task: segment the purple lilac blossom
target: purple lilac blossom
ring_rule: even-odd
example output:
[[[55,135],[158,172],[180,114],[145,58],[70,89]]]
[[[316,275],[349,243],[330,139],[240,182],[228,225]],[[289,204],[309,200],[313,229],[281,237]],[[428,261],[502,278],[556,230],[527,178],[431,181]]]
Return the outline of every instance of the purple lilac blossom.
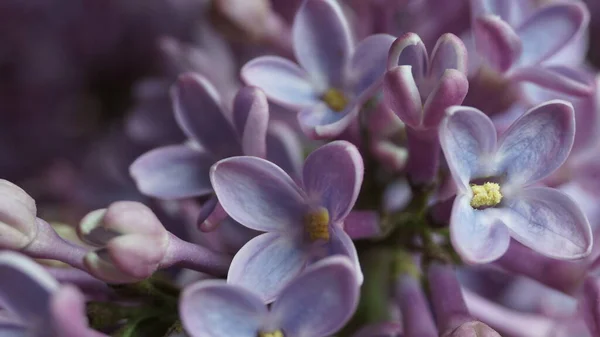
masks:
[[[290,109],[298,111],[298,120],[303,131],[311,138],[319,139],[335,137],[342,133],[356,117],[361,105],[369,99],[384,72],[384,59],[393,40],[392,36],[384,34],[370,36],[354,47],[349,26],[337,1],[331,0],[308,0],[303,3],[296,15],[292,29],[292,37],[294,53],[299,65],[286,59],[274,56],[265,56],[254,59],[245,65],[241,71],[242,78],[247,84],[256,86],[264,90],[269,99]]]
[[[310,266],[300,275],[283,288],[278,299],[267,309],[261,296],[246,289],[217,280],[201,281],[187,288],[181,297],[180,310],[183,323],[191,337],[216,337],[227,336],[248,337],[267,336],[306,337],[324,337],[336,332],[348,321],[357,306],[359,285],[353,264],[348,258],[335,256],[320,261]]]
[[[275,164],[256,157],[235,157],[219,161],[211,169],[211,179],[217,196],[224,209],[232,218],[248,228],[265,232],[248,242],[234,257],[228,275],[228,282],[248,289],[260,295],[263,300],[269,302],[276,298],[283,286],[304,270],[307,265],[326,256],[340,254],[350,257],[355,266],[359,284],[363,281],[355,247],[350,237],[344,232],[343,223],[356,201],[363,179],[363,161],[356,147],[346,141],[335,141],[321,147],[310,154],[305,161],[300,185]]]
[[[572,105],[563,101],[549,101],[528,111],[510,126],[498,142],[495,129],[490,119],[480,111],[466,107],[454,107],[448,110],[448,115],[440,127],[440,139],[443,150],[458,191],[452,212],[450,229],[453,245],[467,262],[481,263],[494,261],[506,252],[511,237],[545,255],[561,259],[576,259],[589,255],[592,245],[591,228],[585,215],[572,199],[560,191],[545,187],[529,186],[549,175],[563,164],[571,149],[574,137],[574,118]],[[495,184],[499,189],[499,199],[480,205],[474,203],[477,192],[474,187]],[[494,193],[486,189],[485,193]]]

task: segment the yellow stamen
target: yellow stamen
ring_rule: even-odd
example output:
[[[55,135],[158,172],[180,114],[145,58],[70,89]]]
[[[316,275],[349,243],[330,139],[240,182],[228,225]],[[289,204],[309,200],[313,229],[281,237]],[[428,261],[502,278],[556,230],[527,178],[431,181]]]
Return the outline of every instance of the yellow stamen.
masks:
[[[470,204],[473,208],[488,207],[495,206],[500,203],[503,197],[501,193],[499,184],[490,182],[487,182],[482,185],[470,185],[473,193],[473,197]]]
[[[348,100],[342,91],[332,88],[325,92],[321,98],[331,109],[337,112],[344,110],[348,103]]]
[[[275,330],[277,331],[269,332],[259,332],[259,333],[258,337],[284,337],[284,335],[282,331],[280,330]]]
[[[306,230],[309,235],[311,240],[314,241],[319,240],[319,239],[328,241],[330,237],[329,228],[329,215],[328,210],[322,207],[306,214],[304,219],[305,225]]]

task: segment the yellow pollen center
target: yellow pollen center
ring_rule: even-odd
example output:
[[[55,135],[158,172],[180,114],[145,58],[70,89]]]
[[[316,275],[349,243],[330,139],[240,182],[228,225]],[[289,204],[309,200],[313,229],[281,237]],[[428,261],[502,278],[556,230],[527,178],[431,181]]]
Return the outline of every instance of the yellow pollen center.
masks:
[[[320,208],[306,214],[304,220],[305,224],[305,228],[310,237],[311,241],[322,240],[328,241],[330,237],[329,228],[329,214],[326,208]]]
[[[275,330],[277,331],[269,332],[259,332],[258,337],[284,337],[284,335],[282,331],[280,330]]]
[[[348,103],[348,100],[342,91],[332,88],[325,92],[321,98],[331,109],[337,112],[344,110]]]
[[[501,193],[499,184],[490,182],[487,182],[482,185],[470,185],[473,193],[473,197],[470,204],[473,208],[488,207],[495,206],[500,203],[503,197]]]

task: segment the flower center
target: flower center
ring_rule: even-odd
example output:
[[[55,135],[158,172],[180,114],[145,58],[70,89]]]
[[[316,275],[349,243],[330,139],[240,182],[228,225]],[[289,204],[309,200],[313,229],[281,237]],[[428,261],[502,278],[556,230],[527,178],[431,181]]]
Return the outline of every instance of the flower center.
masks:
[[[321,207],[316,210],[307,213],[304,218],[305,227],[306,231],[310,237],[311,241],[322,240],[328,241],[330,237],[329,228],[329,214],[326,208]]]
[[[482,185],[470,185],[473,193],[473,197],[470,204],[473,208],[490,207],[498,205],[501,201],[503,197],[501,193],[499,184],[490,182],[487,182]]]
[[[285,337],[282,331],[280,330],[275,330],[277,331],[269,332],[259,332],[258,337]]]
[[[337,112],[344,110],[348,103],[348,100],[342,91],[334,88],[331,88],[326,91],[321,98],[328,106],[328,107]]]

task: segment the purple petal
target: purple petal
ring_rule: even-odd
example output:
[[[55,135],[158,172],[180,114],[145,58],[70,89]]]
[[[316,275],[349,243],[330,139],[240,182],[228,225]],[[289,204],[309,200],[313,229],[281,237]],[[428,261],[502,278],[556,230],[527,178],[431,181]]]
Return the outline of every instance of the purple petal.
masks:
[[[359,285],[362,285],[364,278],[358,257],[358,255],[354,243],[348,234],[339,226],[339,225],[335,224],[330,227],[331,233],[331,240],[329,244],[329,255],[343,255],[349,258],[353,265],[354,266],[356,278]]]
[[[186,145],[173,145],[159,148],[149,151],[135,160],[130,167],[130,173],[136,183],[139,190],[146,195],[162,199],[178,199],[206,195],[212,192],[209,174],[210,168],[215,161],[211,155],[192,148]]]
[[[354,83],[353,91],[358,95],[375,87],[381,82],[386,68],[386,62],[390,48],[394,40],[393,36],[386,34],[376,34],[368,37],[358,44],[350,62],[350,77]]]
[[[199,282],[185,288],[181,296],[179,310],[182,323],[188,333],[193,337],[221,337],[225,336],[256,337],[267,314],[267,309],[260,299],[247,290],[229,285],[220,280],[209,280]]]
[[[590,253],[592,245],[592,235],[589,223],[579,206],[567,195],[557,190],[544,187],[523,189],[518,195],[506,199],[505,207],[502,211],[501,216],[503,221],[510,230],[513,237],[520,242],[542,254],[553,258],[564,259],[578,259],[586,256]]]
[[[57,281],[51,277],[45,269],[30,259],[24,256],[13,252],[5,251],[0,254],[0,302],[3,308],[17,316],[22,322],[31,323],[38,327],[50,327],[50,318],[48,310],[50,302],[51,294],[58,289],[59,285]]]
[[[442,149],[447,162],[456,183],[459,184],[458,189],[467,190],[471,178],[482,171],[487,169],[482,165],[491,158],[492,154],[496,147],[496,131],[493,123],[487,116],[477,109],[466,107],[451,107],[447,111],[448,116],[442,121],[439,131],[439,136]]]
[[[572,70],[565,67],[549,67],[533,66],[531,67],[521,67],[513,71],[509,74],[509,78],[513,81],[518,82],[529,82],[546,89],[572,96],[588,96],[594,93],[594,84],[587,79],[580,76],[573,76]]]
[[[423,117],[424,115],[423,125],[427,127],[433,127],[437,128],[443,117],[445,112],[448,107],[461,104],[468,93],[469,83],[467,77],[461,72],[455,69],[447,69],[440,78],[436,86],[428,96],[423,108]]]
[[[241,137],[243,153],[247,155],[255,156],[263,158],[266,157],[266,136],[269,119],[269,109],[267,100],[264,94],[260,89],[253,87],[244,87],[238,91],[234,101],[233,115],[234,123],[238,133]]]
[[[280,167],[292,177],[300,176],[301,168],[303,163],[304,155],[302,151],[302,145],[299,138],[296,133],[287,123],[279,121],[271,121],[268,128],[267,135],[267,159]]]
[[[395,40],[390,49],[387,64],[387,69],[391,70],[396,67],[406,65],[411,67],[413,77],[416,82],[421,81],[425,76],[428,71],[428,58],[427,51],[424,44],[418,35],[414,33],[407,33]]]
[[[505,0],[501,1],[495,0],[473,0],[471,4],[472,15],[475,17],[483,16],[488,14],[492,14],[500,17],[504,21],[508,23],[512,26],[520,24],[532,11],[533,7],[532,8],[533,3],[529,1],[515,0]]]
[[[520,65],[525,66],[536,65],[551,57],[557,53],[572,40],[578,38],[586,27],[589,21],[589,13],[583,3],[564,3],[545,6],[538,11],[516,30],[523,43],[523,51],[519,61]]]
[[[306,210],[305,197],[295,183],[283,170],[272,163],[258,157],[234,157],[220,161],[211,168],[211,180],[216,194],[225,211],[235,220],[249,228],[261,231],[296,232],[301,229],[303,218]]]
[[[14,322],[0,322],[0,337],[32,337],[30,332],[24,325]]]
[[[109,337],[106,335],[89,329],[86,314],[85,299],[83,294],[75,287],[71,285],[64,286],[53,295],[50,309],[52,314],[57,335],[63,337]]]
[[[519,59],[522,49],[522,44],[519,37],[509,24],[496,16],[488,15],[477,19],[474,24],[474,29],[475,43],[478,53],[485,63],[489,65],[494,69],[500,72],[505,72]]]
[[[342,221],[351,210],[358,197],[363,178],[364,170],[363,160],[357,148],[352,144],[346,141],[334,141],[317,149],[306,158],[303,170],[303,181],[304,187],[310,201],[316,205],[323,206],[329,211],[330,223],[336,223]]]
[[[508,228],[503,224],[495,219],[496,209],[492,208],[484,210],[475,210],[470,206],[470,195],[464,195],[456,198],[452,211],[450,223],[450,230],[452,245],[466,263],[487,263],[495,260],[502,256],[507,250],[510,242],[510,237]]]
[[[462,40],[455,35],[447,32],[438,39],[431,54],[429,76],[437,80],[441,78],[447,69],[454,69],[464,74],[467,72],[467,53],[466,48]]]
[[[517,185],[533,183],[547,176],[561,166],[569,154],[574,141],[575,125],[575,119],[572,105],[565,101],[553,100],[534,107],[513,123],[503,136],[497,154],[500,170],[506,173],[509,184]]]
[[[386,73],[384,80],[383,91],[385,104],[406,124],[415,128],[420,126],[422,117],[422,102],[420,93],[414,78],[410,66],[397,66]]]
[[[356,210],[349,213],[346,217],[343,224],[344,230],[352,239],[356,239],[375,238],[381,235],[380,220],[379,214],[375,211],[369,210],[362,211],[360,210]]]
[[[592,276],[586,278],[583,288],[583,292],[579,299],[579,310],[585,321],[586,325],[592,336],[596,336],[600,335],[600,280]]]
[[[358,113],[358,108],[356,102],[350,103],[344,111],[337,112],[330,109],[326,104],[320,102],[313,106],[306,108],[299,112],[298,117],[298,121],[303,132],[311,139],[328,139],[333,138],[341,134],[350,124],[356,117]]]
[[[271,310],[274,321],[279,323],[286,336],[293,337],[309,336],[314,337],[324,337],[336,332],[344,326],[356,309],[358,302],[359,286],[356,282],[353,266],[346,257],[332,257],[320,261],[310,267],[301,275],[282,290],[280,298],[274,303]]]
[[[180,75],[171,92],[171,96],[173,101],[176,119],[183,131],[192,139],[197,141],[210,152],[219,158],[223,158],[241,154],[241,147],[234,129],[225,116],[222,110],[218,94],[214,88],[205,78],[193,73],[188,73]]]
[[[258,295],[265,303],[272,302],[278,296],[282,288],[300,273],[305,266],[309,257],[307,252],[302,245],[301,238],[297,240],[293,237],[281,236],[275,233],[265,233],[254,238],[241,248],[232,261],[227,278],[229,283],[248,289]]]
[[[322,91],[331,88],[343,89],[345,68],[349,60],[353,46],[350,34],[350,29],[337,0],[306,0],[297,12],[292,29],[293,46],[296,58],[301,66],[309,73],[312,80],[320,85]]]
[[[298,109],[313,105],[320,101],[319,94],[311,83],[306,72],[295,64],[288,60],[279,57],[269,56],[264,56],[255,59],[247,63],[241,70],[241,76],[246,84],[258,87],[263,90],[269,99],[275,102],[291,109]]]

